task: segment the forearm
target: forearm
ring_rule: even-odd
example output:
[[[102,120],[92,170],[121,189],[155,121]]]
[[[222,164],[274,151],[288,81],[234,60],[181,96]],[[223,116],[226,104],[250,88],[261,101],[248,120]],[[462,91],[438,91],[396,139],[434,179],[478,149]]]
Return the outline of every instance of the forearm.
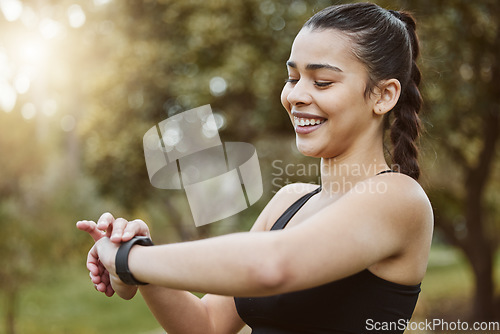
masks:
[[[279,263],[275,245],[275,232],[256,232],[254,233],[241,233],[191,242],[149,247],[135,246],[131,251],[129,257],[129,266],[131,271],[136,279],[157,285],[181,290],[196,291],[229,296],[267,295],[275,293],[280,283],[281,276]]]
[[[184,333],[191,334],[203,333],[204,334],[214,333],[212,323],[206,306],[201,299],[186,291],[170,289],[149,284],[151,285],[141,286],[139,290],[151,311],[162,327],[170,334]]]

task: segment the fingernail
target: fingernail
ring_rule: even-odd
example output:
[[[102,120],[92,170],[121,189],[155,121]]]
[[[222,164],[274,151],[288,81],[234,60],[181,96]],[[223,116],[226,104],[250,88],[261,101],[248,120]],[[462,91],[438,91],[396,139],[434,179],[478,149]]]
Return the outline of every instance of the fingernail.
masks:
[[[130,232],[126,232],[123,234],[123,238],[127,238],[132,236],[132,233]]]

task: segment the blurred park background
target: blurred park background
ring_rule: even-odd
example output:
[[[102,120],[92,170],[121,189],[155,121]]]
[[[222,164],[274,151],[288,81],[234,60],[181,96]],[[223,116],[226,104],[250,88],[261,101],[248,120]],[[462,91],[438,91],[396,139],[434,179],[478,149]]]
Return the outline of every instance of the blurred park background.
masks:
[[[307,18],[320,9],[340,1],[316,0],[57,0],[0,0],[0,261],[0,333],[156,333],[159,327],[140,297],[130,301],[104,297],[93,289],[85,267],[86,254],[92,243],[89,236],[75,229],[77,219],[95,220],[106,210],[117,216],[142,219],[149,223],[156,243],[173,242],[247,230],[272,195],[287,182],[317,182],[317,161],[301,157],[295,149],[293,130],[278,98],[287,75],[285,65],[293,38]],[[388,9],[408,9],[417,17],[422,49],[420,64],[423,74],[422,92],[425,100],[422,117],[426,132],[421,140],[422,182],[435,208],[436,230],[428,271],[414,317],[417,321],[427,319],[500,321],[500,165],[500,1],[494,0],[382,0],[374,2]],[[196,229],[183,191],[155,189],[149,184],[142,147],[142,136],[153,125],[176,113],[209,103],[217,116],[221,140],[251,142],[257,149],[264,182],[264,196],[253,206],[240,214]]]

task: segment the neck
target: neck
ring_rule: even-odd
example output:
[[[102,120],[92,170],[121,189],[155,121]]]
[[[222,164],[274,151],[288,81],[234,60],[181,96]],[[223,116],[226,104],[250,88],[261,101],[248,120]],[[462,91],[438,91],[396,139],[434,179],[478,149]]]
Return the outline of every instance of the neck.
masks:
[[[330,158],[321,158],[321,177],[322,193],[331,197],[341,195],[352,189],[357,183],[375,175],[382,171],[390,169],[385,160],[382,148],[378,150],[365,150],[361,152]]]

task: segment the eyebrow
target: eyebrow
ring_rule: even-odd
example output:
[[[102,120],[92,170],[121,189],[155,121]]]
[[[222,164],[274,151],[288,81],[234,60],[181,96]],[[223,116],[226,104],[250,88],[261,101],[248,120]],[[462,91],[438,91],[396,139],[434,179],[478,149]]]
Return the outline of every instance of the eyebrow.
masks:
[[[340,68],[329,64],[316,64],[312,63],[314,64],[307,64],[306,66],[306,70],[314,70],[325,69],[332,70],[338,72],[343,72]],[[287,61],[286,64],[288,66],[293,68],[297,68],[297,64],[295,62],[291,61]]]

